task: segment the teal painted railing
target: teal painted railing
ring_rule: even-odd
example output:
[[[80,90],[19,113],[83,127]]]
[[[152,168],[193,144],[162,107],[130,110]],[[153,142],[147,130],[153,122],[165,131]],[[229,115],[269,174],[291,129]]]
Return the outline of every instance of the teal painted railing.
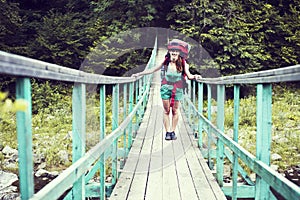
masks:
[[[290,200],[300,199],[300,188],[269,167],[270,165],[270,155],[272,124],[272,83],[295,81],[300,81],[300,65],[290,67],[246,74],[217,78],[206,78],[198,82],[192,82],[193,88],[193,92],[186,95],[183,104],[189,123],[197,135],[198,139],[198,145],[203,154],[208,160],[209,167],[213,170],[214,158],[216,163],[216,177],[219,184],[227,196],[231,196],[233,200],[239,198],[272,199],[276,199],[270,191],[270,186],[284,197]],[[256,130],[256,157],[243,148],[238,142],[239,122],[240,88],[241,84],[249,84],[256,85],[257,90],[256,95]],[[224,114],[225,88],[234,86],[234,111],[233,138],[231,138],[224,133]],[[232,176],[232,187],[225,187],[223,183],[224,159],[226,156],[232,164],[233,173]],[[212,87],[217,87],[217,115],[216,124],[212,123]],[[238,163],[238,158],[256,174],[256,179],[255,183],[251,181],[247,174]],[[238,186],[237,182],[238,178],[238,172],[248,184],[243,186]],[[204,86],[207,86],[207,109],[204,108]],[[203,147],[204,139],[204,133],[207,138],[206,148]],[[197,99],[195,88],[197,88]],[[216,149],[212,148],[215,144]]]
[[[110,188],[110,185],[105,185],[105,163],[108,158],[111,158],[112,178],[111,188],[115,184],[119,174],[118,169],[118,160],[123,160],[120,164],[121,169],[131,147],[134,135],[142,119],[148,98],[152,76],[148,75],[138,79],[129,77],[112,77],[87,73],[32,59],[0,51],[0,74],[8,75],[17,77],[16,86],[16,99],[25,99],[28,103],[27,111],[17,111],[17,129],[19,160],[19,170],[21,199],[57,199],[72,187],[72,189],[65,197],[65,199],[82,199],[86,197],[100,197],[100,199],[106,199],[106,188]],[[51,80],[55,80],[74,83],[72,99],[72,160],[73,164],[65,170],[55,179],[34,195],[33,167],[32,130],[31,116],[32,114],[31,93],[31,86],[30,79],[31,77]],[[99,143],[86,152],[85,142],[86,128],[86,88],[87,84],[93,84],[100,85],[99,93],[100,111],[100,134]],[[108,134],[105,133],[106,127],[106,107],[105,103],[106,95],[105,89],[108,84],[113,85],[112,98],[112,132]],[[149,68],[154,67],[157,50],[157,41],[155,41],[154,49],[146,67]],[[123,99],[124,103],[123,112],[124,119],[119,119],[120,101],[119,93],[120,87],[123,87]],[[100,169],[100,184],[87,184],[94,175]],[[124,146],[120,152],[116,144],[123,135]]]

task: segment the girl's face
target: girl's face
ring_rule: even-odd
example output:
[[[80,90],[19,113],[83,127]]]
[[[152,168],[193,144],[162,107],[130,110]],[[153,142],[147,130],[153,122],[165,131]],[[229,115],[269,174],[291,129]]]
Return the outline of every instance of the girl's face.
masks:
[[[174,62],[179,58],[179,54],[180,54],[179,50],[172,49],[168,52],[170,52],[170,58],[172,62]]]

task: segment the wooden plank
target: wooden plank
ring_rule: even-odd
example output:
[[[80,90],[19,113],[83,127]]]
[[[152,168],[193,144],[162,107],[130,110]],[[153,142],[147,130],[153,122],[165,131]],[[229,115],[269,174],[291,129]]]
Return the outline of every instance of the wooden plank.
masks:
[[[162,183],[162,170],[163,148],[162,144],[163,138],[163,119],[162,121],[163,111],[162,104],[159,93],[159,86],[156,81],[157,81],[157,76],[154,76],[154,95],[153,99],[154,99],[153,109],[156,109],[156,117],[151,120],[155,120],[154,135],[152,148],[151,155],[151,163],[150,163],[148,179],[145,197],[145,199],[150,200],[163,200]]]
[[[197,144],[191,139],[191,140],[194,144],[193,143],[194,149],[193,153],[194,152],[197,159],[201,168],[202,173],[204,173],[204,176],[209,184],[210,188],[212,191],[216,199],[222,199],[226,200],[226,198],[224,194],[218,184],[215,177],[214,177],[205,160],[201,154],[199,149],[197,148]],[[189,128],[191,127],[186,126],[186,128],[189,132],[193,131]],[[205,192],[204,192],[200,194],[204,194],[209,191],[208,190]],[[211,199],[212,199],[212,197],[208,198]],[[192,164],[191,166],[193,166]],[[197,167],[197,164],[196,165]],[[202,197],[201,198],[202,200]]]
[[[153,199],[157,200],[161,200],[163,199],[162,184],[163,184],[162,179],[163,174],[162,165],[163,154],[162,153],[162,143],[163,137],[162,130],[160,130],[160,134],[155,134],[155,136],[153,142],[152,150],[151,155],[151,161],[149,171],[147,186],[146,191],[145,199],[151,200]],[[163,127],[161,126],[155,126],[161,128]]]
[[[162,188],[163,190],[163,199],[170,199],[174,200],[181,199],[180,195],[178,182],[175,165],[175,157],[173,149],[172,141],[169,141],[163,140],[162,145],[163,143],[163,166],[162,164],[163,170],[163,182]],[[165,137],[166,130],[164,130],[163,138],[164,137]]]
[[[128,158],[124,167],[121,171],[121,174],[113,191],[110,197],[111,200],[122,200],[127,199],[127,196],[129,191],[131,187],[132,182],[137,167],[139,156],[141,152],[141,148],[143,144],[143,140],[137,139],[135,139],[132,145],[130,153],[129,152]],[[146,126],[142,124],[138,131],[139,138],[140,137],[146,133],[145,128],[146,130]],[[145,117],[147,116],[145,113]]]
[[[148,124],[151,120],[150,119],[151,104],[148,104],[147,107],[145,114],[140,127],[137,132],[136,138],[135,138],[133,143],[132,144],[131,150],[128,156],[128,158],[122,171],[121,169],[121,174],[117,183],[110,197],[110,199],[121,200],[127,199],[131,188],[136,171],[137,171],[138,163],[141,154],[145,136],[146,136],[146,132],[148,125]]]
[[[179,184],[179,188],[181,195],[181,199],[186,200],[195,199],[193,200],[199,199],[193,180],[188,164],[187,165],[186,149],[188,149],[191,147],[191,143],[182,141],[190,138],[184,137],[188,134],[182,123],[184,123],[182,117],[180,116],[179,122],[177,130],[177,140],[173,141],[173,146],[176,166],[176,170]]]
[[[199,161],[195,151],[200,151],[197,147],[197,141],[193,141],[193,137],[194,137],[191,129],[189,129],[183,125],[184,126],[180,126],[180,130],[186,130],[187,134],[181,134],[183,146],[185,148],[186,156],[187,163],[190,171],[191,176],[192,176],[195,189],[199,199],[208,199],[212,200],[216,199],[212,190],[211,189],[210,184],[207,179],[201,167],[201,163]]]
[[[179,187],[177,177],[176,171],[174,163],[174,155],[172,145],[172,141],[165,141],[164,139],[163,144],[163,173],[163,183],[162,187],[163,191],[163,199],[170,199],[175,200],[180,199]]]
[[[153,130],[155,126],[156,109],[153,109],[152,105],[153,103],[153,90],[152,88],[146,111],[147,115],[149,112],[149,117],[147,125],[146,133],[144,137],[139,139],[143,140],[143,144],[142,146],[141,153],[139,157],[136,170],[133,179],[132,183],[127,199],[144,199],[146,188],[148,176],[148,172],[150,163],[150,158],[153,140],[153,136],[154,134]]]

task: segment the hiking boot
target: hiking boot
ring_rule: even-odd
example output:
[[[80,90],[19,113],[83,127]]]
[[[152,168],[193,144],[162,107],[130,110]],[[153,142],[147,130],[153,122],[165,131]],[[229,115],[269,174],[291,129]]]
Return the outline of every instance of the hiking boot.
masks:
[[[172,139],[171,134],[171,132],[166,132],[165,140],[171,140]]]
[[[177,137],[174,131],[170,133],[171,135],[171,140],[176,140],[177,138]]]

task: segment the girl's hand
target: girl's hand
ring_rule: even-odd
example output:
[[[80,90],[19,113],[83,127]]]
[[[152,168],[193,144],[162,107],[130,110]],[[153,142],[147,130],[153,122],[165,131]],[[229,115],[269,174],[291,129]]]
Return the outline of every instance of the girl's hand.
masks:
[[[136,78],[142,75],[139,74],[141,73],[135,73],[137,74],[133,74],[130,76]]]
[[[197,80],[203,79],[202,78],[202,76],[200,75],[194,75],[194,79]]]

